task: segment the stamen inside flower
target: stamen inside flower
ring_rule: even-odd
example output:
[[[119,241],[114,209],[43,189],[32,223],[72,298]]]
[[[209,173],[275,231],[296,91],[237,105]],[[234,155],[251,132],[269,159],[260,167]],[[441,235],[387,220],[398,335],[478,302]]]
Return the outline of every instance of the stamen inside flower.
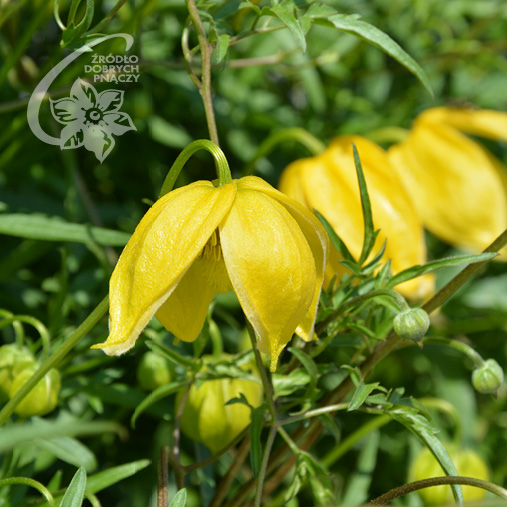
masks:
[[[225,293],[232,289],[231,283],[225,266],[221,248],[219,232],[217,228],[212,234],[200,255],[199,259],[205,267],[204,274],[208,281],[215,289],[217,293]]]

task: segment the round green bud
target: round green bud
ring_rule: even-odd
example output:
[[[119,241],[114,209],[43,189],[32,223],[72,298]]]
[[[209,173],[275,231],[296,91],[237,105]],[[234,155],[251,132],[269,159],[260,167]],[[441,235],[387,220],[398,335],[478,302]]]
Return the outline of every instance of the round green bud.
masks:
[[[0,347],[0,402],[7,401],[9,398],[10,391],[14,377],[20,373],[24,369],[35,364],[35,359],[29,350],[24,347],[20,347],[16,344],[8,344]]]
[[[240,397],[241,393],[245,396],[251,406],[255,408],[262,404],[263,396],[263,387],[261,381],[236,378],[210,379],[198,384],[193,384],[189,391],[180,423],[181,429],[186,436],[195,441],[204,444],[212,453],[216,453],[235,439],[251,422],[251,411],[249,407],[242,403],[226,405],[229,400]],[[241,366],[256,377],[260,376],[253,362]],[[175,407],[179,407],[184,391],[181,391],[176,398]]]
[[[16,406],[15,413],[21,417],[25,418],[37,415],[42,416],[52,411],[56,407],[61,384],[60,375],[57,369],[51,369],[35,386],[21,402]],[[25,383],[33,374],[37,369],[37,365],[32,365],[20,372],[13,380],[9,394],[11,398]]]
[[[489,477],[488,467],[484,461],[478,454],[471,450],[460,449],[453,446],[448,446],[447,450],[460,476],[472,477],[488,481]],[[446,474],[428,448],[424,448],[416,457],[410,468],[409,477],[409,481],[414,481],[437,477],[441,477]],[[450,485],[443,485],[425,488],[417,491],[426,506],[437,506],[450,505],[454,503],[452,491]],[[468,486],[462,486],[463,497],[465,502],[476,502],[481,500],[486,494],[485,489]]]
[[[413,308],[400,312],[394,319],[393,324],[395,332],[402,338],[418,342],[424,337],[429,327],[430,323],[429,315],[422,308]]]
[[[493,359],[488,359],[479,367],[472,372],[472,384],[477,391],[484,394],[495,393],[504,381],[504,372],[498,363]]]
[[[151,391],[161,386],[169,383],[173,377],[173,368],[169,361],[163,357],[153,352],[149,351],[144,354],[137,368],[137,378],[141,388],[147,391]]]

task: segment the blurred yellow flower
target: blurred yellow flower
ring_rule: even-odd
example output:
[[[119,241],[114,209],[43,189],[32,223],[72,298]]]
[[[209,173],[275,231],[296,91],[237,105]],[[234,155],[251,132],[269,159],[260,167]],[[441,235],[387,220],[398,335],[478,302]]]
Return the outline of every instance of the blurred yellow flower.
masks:
[[[315,157],[298,160],[289,165],[282,174],[279,186],[280,190],[309,208],[318,210],[327,220],[346,245],[353,256],[357,259],[361,253],[364,231],[363,218],[358,184],[353,156],[352,143],[356,145],[361,161],[371,202],[374,226],[380,230],[372,255],[379,250],[387,238],[387,244],[383,261],[391,260],[391,267],[394,274],[414,265],[426,263],[426,251],[422,227],[409,197],[395,173],[390,166],[386,153],[379,146],[364,138],[357,136],[341,136],[334,139],[326,150]],[[404,296],[421,299],[429,295],[433,289],[433,278],[428,275],[402,283],[397,288]],[[326,283],[330,280],[333,274],[346,272],[340,264],[338,254],[332,251],[326,272]]]
[[[448,243],[474,251],[481,251],[507,228],[507,169],[486,149],[462,133],[463,132],[496,140],[507,140],[507,114],[495,111],[440,107],[427,110],[418,116],[407,138],[402,142],[391,147],[388,152],[391,165],[397,169],[423,223],[428,230]],[[504,248],[502,258],[507,261],[507,250]]]
[[[296,331],[305,340],[311,340],[326,261],[328,239],[323,227],[312,213],[259,178],[250,176],[217,187],[208,181],[199,181],[168,193],[156,202],[142,219],[120,257],[110,281],[110,334],[106,342],[94,346],[109,355],[118,355],[132,348],[142,330],[154,316],[179,339],[185,341],[194,341],[203,327],[209,304],[216,294],[234,290],[245,313],[259,339],[259,349],[271,355],[271,369],[275,370],[279,354]]]

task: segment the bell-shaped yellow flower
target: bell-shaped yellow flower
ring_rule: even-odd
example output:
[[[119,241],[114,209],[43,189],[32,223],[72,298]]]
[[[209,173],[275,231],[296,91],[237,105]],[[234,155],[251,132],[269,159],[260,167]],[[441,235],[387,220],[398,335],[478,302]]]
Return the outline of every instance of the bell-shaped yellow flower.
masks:
[[[418,116],[407,138],[389,149],[389,158],[392,165],[397,169],[423,223],[428,230],[448,243],[474,251],[481,251],[507,228],[507,172],[505,167],[486,149],[462,133],[463,132],[493,139],[507,141],[507,114],[494,111],[440,107],[427,110]],[[504,248],[502,258],[507,261],[507,250]]]
[[[275,370],[279,354],[295,332],[307,341],[311,339],[323,277],[329,240],[323,227],[312,213],[259,178],[250,176],[219,186],[207,181],[199,181],[168,193],[156,202],[143,218],[123,251],[110,280],[110,334],[106,342],[95,346],[110,355],[118,355],[130,349],[153,315],[180,340],[193,341],[202,329],[209,305],[215,294],[234,290],[245,313],[259,339],[259,349],[271,355],[271,369]]]
[[[374,225],[380,231],[373,252],[377,252],[387,238],[387,245],[383,260],[391,259],[391,267],[394,274],[417,264],[423,264],[426,260],[426,251],[422,227],[409,197],[395,173],[391,168],[386,153],[379,146],[364,138],[357,136],[341,136],[334,139],[326,150],[315,157],[298,160],[289,165],[282,174],[279,186],[281,191],[294,198],[309,208],[318,210],[327,220],[346,245],[353,256],[357,259],[361,252],[364,232],[363,217],[352,147],[352,143],[356,145],[361,161],[371,203]],[[401,284],[396,288],[406,296],[420,299],[429,295],[433,289],[433,278],[427,275]],[[344,269],[339,263],[339,259],[336,253],[331,255],[327,271],[326,282],[335,273],[342,274]]]

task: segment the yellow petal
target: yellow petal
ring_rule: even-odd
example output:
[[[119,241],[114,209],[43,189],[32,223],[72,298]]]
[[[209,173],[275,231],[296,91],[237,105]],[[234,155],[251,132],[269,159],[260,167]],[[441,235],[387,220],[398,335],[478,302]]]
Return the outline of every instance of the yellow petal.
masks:
[[[296,329],[296,333],[306,341],[310,341],[313,336],[313,332],[317,309],[318,304],[323,282],[327,258],[330,248],[329,239],[323,226],[314,214],[293,199],[275,189],[263,180],[254,176],[250,176],[241,179],[238,183],[238,188],[244,187],[261,191],[280,202],[297,222],[306,239],[311,250],[314,258],[316,270],[316,282],[314,294],[311,304],[303,320]]]
[[[234,183],[215,188],[211,182],[199,181],[169,193],[156,202],[143,218],[121,255],[110,281],[110,334],[106,342],[92,347],[103,349],[106,354],[117,355],[125,352],[131,348],[139,335],[161,305],[169,296],[194,260],[202,251],[207,241],[231,207],[237,189]]]
[[[275,369],[279,354],[291,338],[296,328],[303,319],[312,302],[316,283],[316,270],[311,250],[298,224],[281,204],[264,193],[246,188],[240,188],[239,184],[236,199],[229,214],[220,227],[220,235],[225,264],[234,290],[247,317],[259,338],[259,348],[271,355],[271,369]]]
[[[498,169],[491,161],[491,156],[482,147],[453,128],[445,125],[422,123],[416,125],[405,141],[390,148],[389,153],[391,163],[399,172],[425,227],[443,240],[455,245],[477,251],[481,250],[494,240],[507,227],[507,198]]]
[[[372,207],[374,226],[381,230],[373,252],[378,251],[386,238],[388,239],[383,261],[390,259],[393,274],[426,261],[426,251],[422,227],[407,193],[391,168],[385,152],[375,144],[358,136],[342,136],[335,139],[326,151],[317,157],[301,160],[294,163],[300,166],[306,200],[310,208],[317,209],[329,222],[345,243],[353,256],[358,258],[362,248],[364,229],[357,179],[352,150],[352,142],[356,145],[360,156]],[[431,278],[412,280],[398,287],[406,296],[419,298],[427,296],[432,286]]]
[[[186,342],[195,340],[201,331],[205,321],[209,305],[217,292],[216,284],[210,281],[209,271],[218,269],[212,261],[199,256],[189,268],[167,300],[163,304],[156,313],[156,317],[162,325],[178,339]],[[222,259],[220,259],[222,275],[227,277],[227,273]]]
[[[507,113],[491,110],[482,110],[462,108],[439,107],[429,109],[420,114],[416,120],[416,123],[431,123],[444,124],[448,126],[453,127],[465,133],[479,136],[495,140],[500,140],[507,141]]]

